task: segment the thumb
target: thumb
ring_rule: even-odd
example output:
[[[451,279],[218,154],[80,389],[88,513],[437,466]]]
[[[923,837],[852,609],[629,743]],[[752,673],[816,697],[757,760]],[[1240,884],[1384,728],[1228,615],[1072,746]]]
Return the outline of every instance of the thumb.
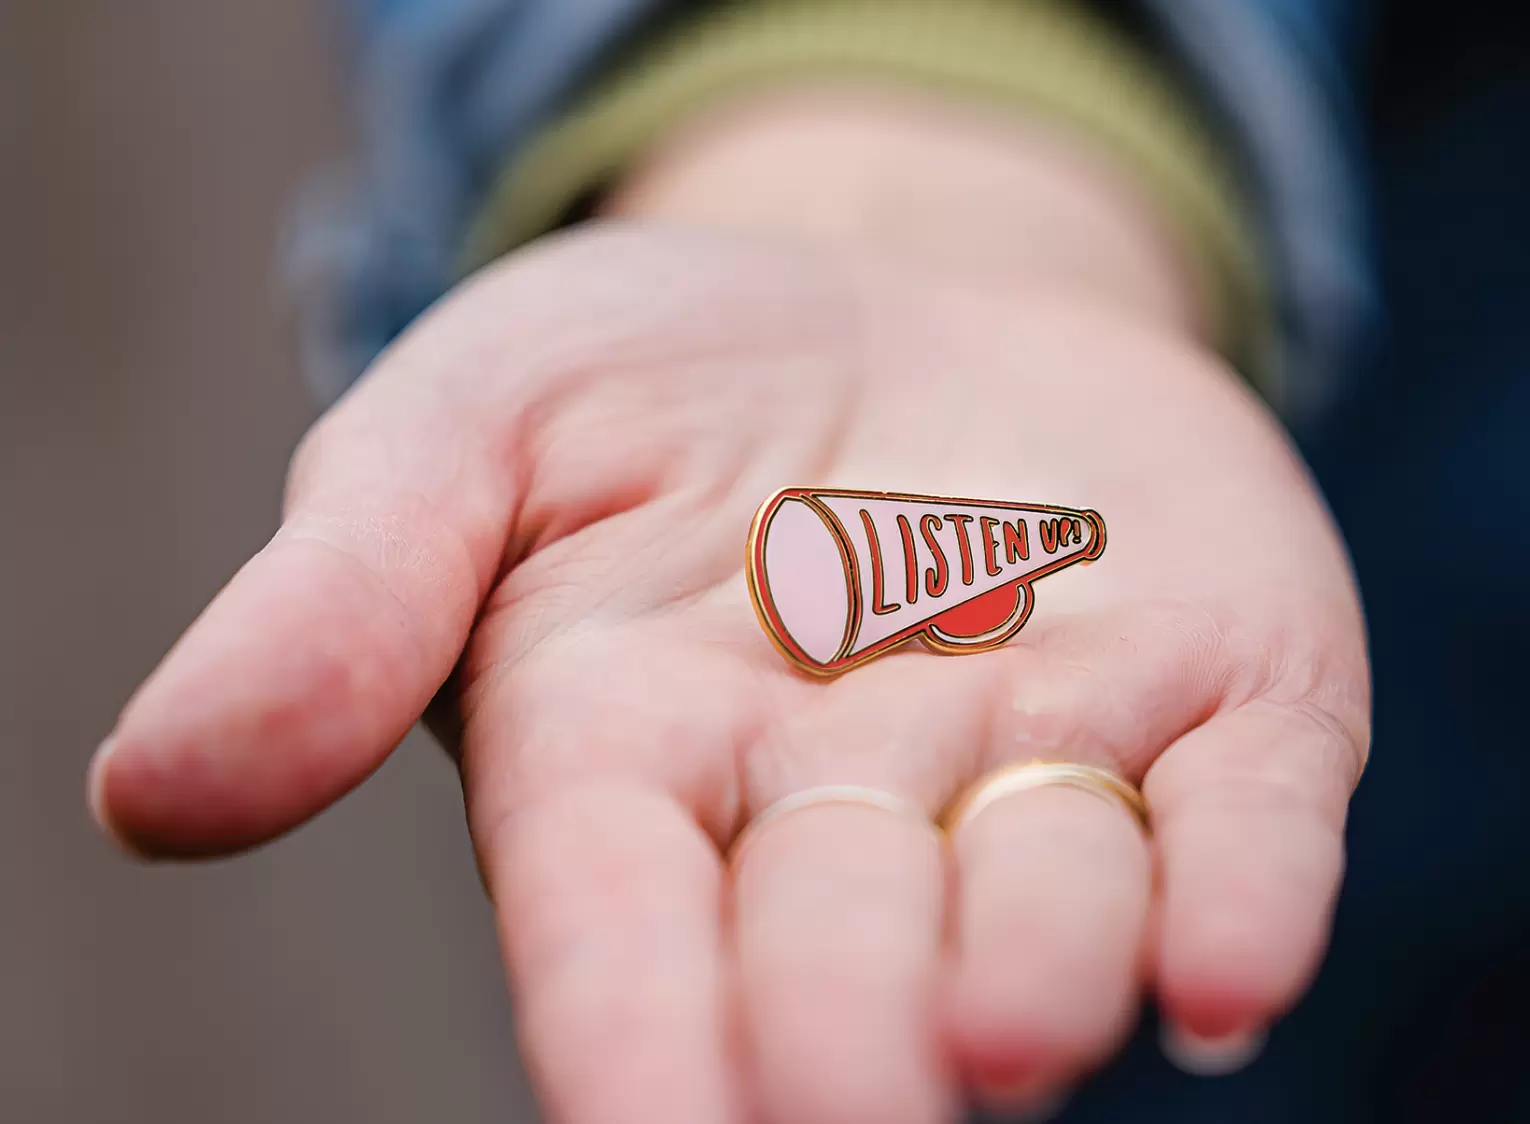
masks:
[[[364,779],[402,739],[453,667],[504,555],[519,474],[494,419],[514,416],[504,403],[484,403],[485,390],[465,378],[428,380],[401,355],[387,360],[308,435],[293,462],[285,521],[273,540],[237,573],[129,702],[92,763],[88,784],[92,809],[104,828],[125,847],[146,856],[191,856],[227,852],[265,841],[307,819]]]

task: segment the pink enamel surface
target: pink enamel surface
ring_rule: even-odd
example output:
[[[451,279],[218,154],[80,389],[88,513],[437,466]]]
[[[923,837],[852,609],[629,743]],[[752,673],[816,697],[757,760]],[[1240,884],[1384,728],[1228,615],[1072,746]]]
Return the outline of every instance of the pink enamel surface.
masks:
[[[778,616],[793,641],[813,660],[825,664],[835,657],[842,641],[850,609],[844,566],[836,539],[817,511],[801,499],[787,497],[782,501],[764,530],[763,555],[766,583]]]
[[[820,495],[819,500],[835,514],[857,556],[863,609],[860,627],[849,654],[855,653],[982,594],[1012,582],[1060,558],[1082,553],[1090,539],[1088,525],[1083,525],[1083,539],[1051,552],[1043,549],[1039,523],[1057,516],[1017,507],[978,506],[939,501],[920,501],[886,498]],[[1002,529],[997,529],[999,575],[986,573],[979,519],[984,516],[1007,521],[1026,519],[1030,558],[1007,564],[1002,544]],[[926,571],[936,562],[920,531],[920,519],[932,514],[942,521],[934,533],[948,564],[947,587],[939,597],[930,596],[924,583]],[[882,557],[884,606],[897,608],[883,615],[872,613],[873,597],[870,546],[860,511],[867,510],[876,529]],[[914,561],[920,575],[917,600],[907,602],[905,556],[897,515],[908,518],[915,544]],[[966,528],[973,560],[973,582],[965,585],[962,581],[958,528],[947,517],[953,513],[972,517]],[[841,564],[836,553],[834,563],[837,569]]]

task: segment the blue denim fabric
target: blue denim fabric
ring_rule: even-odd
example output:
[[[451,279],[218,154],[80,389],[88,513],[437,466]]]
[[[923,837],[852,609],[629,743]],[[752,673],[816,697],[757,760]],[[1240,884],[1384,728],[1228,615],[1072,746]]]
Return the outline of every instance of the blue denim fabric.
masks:
[[[337,396],[392,339],[457,280],[455,266],[468,223],[482,202],[494,174],[557,109],[610,45],[665,5],[661,0],[345,0],[356,31],[352,55],[361,144],[360,165],[319,184],[302,203],[286,257],[289,280],[303,310],[306,360],[317,389],[327,399]]]
[[[1307,423],[1332,408],[1362,357],[1375,319],[1368,212],[1349,77],[1363,20],[1353,3],[1313,0],[1135,0],[1178,55],[1187,76],[1228,126],[1232,148],[1241,154],[1263,230],[1283,330],[1273,357],[1285,389],[1280,406],[1290,422]]]
[[[337,395],[386,344],[456,280],[453,268],[467,225],[482,202],[492,177],[567,100],[608,50],[669,4],[655,0],[340,0],[355,29],[354,65],[364,157],[349,179],[315,192],[303,210],[287,262],[304,311],[309,368],[325,397]],[[1356,16],[1353,3],[1318,0],[1124,0],[1175,53],[1242,155],[1265,227],[1283,323],[1284,367],[1296,410],[1311,414],[1327,403],[1369,318],[1368,249],[1342,56]]]

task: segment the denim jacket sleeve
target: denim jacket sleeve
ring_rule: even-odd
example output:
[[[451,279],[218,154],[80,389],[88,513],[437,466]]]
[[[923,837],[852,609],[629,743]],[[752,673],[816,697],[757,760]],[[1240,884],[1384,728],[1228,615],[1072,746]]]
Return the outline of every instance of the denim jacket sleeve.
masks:
[[[350,31],[360,137],[360,160],[346,175],[316,186],[303,203],[286,259],[303,312],[305,359],[322,395],[336,396],[395,335],[453,284],[463,238],[496,173],[552,118],[612,50],[668,6],[665,0],[341,0]],[[1280,329],[1282,378],[1290,414],[1310,417],[1333,398],[1372,319],[1367,218],[1346,66],[1359,26],[1351,4],[1318,0],[1127,0],[1135,22],[1165,48],[1188,85],[1219,124],[1250,189]]]

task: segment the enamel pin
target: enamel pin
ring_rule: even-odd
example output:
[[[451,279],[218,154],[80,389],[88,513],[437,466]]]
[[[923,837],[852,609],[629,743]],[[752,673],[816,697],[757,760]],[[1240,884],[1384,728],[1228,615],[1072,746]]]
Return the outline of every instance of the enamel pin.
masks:
[[[1100,558],[1107,538],[1103,520],[1094,510],[895,493],[788,487],[772,495],[757,511],[748,540],[747,579],[756,614],[773,643],[795,666],[815,675],[835,675],[873,658],[916,636],[935,651],[954,654],[986,651],[1005,643],[1025,624],[1034,603],[1033,582],[1067,566]]]

